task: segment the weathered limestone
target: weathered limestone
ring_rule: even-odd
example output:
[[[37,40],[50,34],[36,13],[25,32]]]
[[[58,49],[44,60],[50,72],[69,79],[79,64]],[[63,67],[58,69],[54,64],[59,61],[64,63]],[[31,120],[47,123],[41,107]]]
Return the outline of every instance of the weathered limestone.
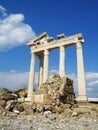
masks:
[[[39,57],[40,62],[40,66],[39,70],[40,68],[39,73],[39,88],[40,86],[43,82],[43,61],[44,55],[42,53]]]
[[[86,91],[85,84],[84,70],[83,56],[82,51],[82,43],[81,42],[77,42],[76,44],[77,50],[77,64],[78,78],[78,94],[77,101],[87,101]]]
[[[72,80],[67,77],[65,77],[61,78],[59,74],[56,74],[52,76],[47,79],[45,83],[40,86],[40,88],[38,88],[38,90],[33,94],[32,101],[36,103],[44,103],[48,104],[51,103],[49,104],[55,103],[53,104],[59,105],[63,103],[74,103],[74,100],[75,98],[73,84],[73,80]]]
[[[59,73],[61,77],[65,77],[65,47],[64,46],[60,46],[60,62],[59,69]]]
[[[61,34],[56,36],[58,37],[56,38],[60,39],[65,38],[65,35],[63,34]]]
[[[43,82],[45,82],[47,80],[48,76],[48,68],[49,56],[49,50],[45,50],[44,53],[44,71],[43,75],[44,73],[43,78]]]
[[[58,48],[60,48],[60,56],[59,71],[60,77],[65,77],[65,49],[67,46],[76,45],[77,49],[77,61],[78,79],[78,93],[77,101],[87,101],[86,90],[85,86],[84,69],[83,59],[82,48],[82,44],[84,41],[82,34],[78,34],[71,36],[68,37],[63,34],[57,36],[58,38],[59,39],[55,40],[51,37],[48,36],[46,32],[45,32],[40,35],[33,41],[29,42],[28,45],[29,46],[31,47],[31,51],[32,55],[31,61],[30,76],[29,80],[28,95],[28,100],[32,98],[32,94],[34,85],[34,74],[35,58],[35,54],[39,57],[40,63],[39,76],[39,80],[38,84],[39,86],[43,83],[48,79],[48,73],[49,55],[49,51]],[[44,55],[41,55],[42,54]]]
[[[43,103],[45,99],[45,94],[36,94],[32,96],[32,103]]]
[[[29,80],[28,93],[28,99],[31,99],[32,97],[32,95],[34,87],[34,76],[35,62],[35,54],[34,53],[30,54],[33,56],[31,56],[31,60],[30,71]]]

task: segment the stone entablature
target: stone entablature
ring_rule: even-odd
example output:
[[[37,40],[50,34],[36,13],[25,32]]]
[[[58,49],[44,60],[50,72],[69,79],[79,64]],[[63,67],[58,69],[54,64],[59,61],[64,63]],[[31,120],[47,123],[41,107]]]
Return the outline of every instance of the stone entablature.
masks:
[[[49,56],[50,50],[52,50],[58,48],[60,49],[60,56],[59,71],[60,77],[64,77],[66,76],[65,62],[66,59],[65,52],[67,46],[76,45],[77,59],[77,63],[78,81],[78,95],[77,100],[80,101],[87,101],[86,90],[85,86],[84,69],[83,57],[82,50],[82,45],[84,42],[84,40],[82,34],[78,34],[71,36],[68,37],[63,34],[57,35],[58,40],[54,40],[54,38],[53,37],[49,37],[47,33],[45,32],[44,32],[35,39],[27,44],[31,49],[31,59],[30,74],[29,78],[28,93],[28,98],[29,100],[33,98],[32,97],[34,85],[35,62],[36,55],[39,58],[40,62],[39,68],[40,66],[39,73],[39,86],[43,83],[48,79],[48,74]]]
[[[38,52],[37,53],[42,51],[46,49],[51,50],[57,48],[61,47],[59,46],[64,46],[64,47],[75,44],[78,42],[79,42],[83,43],[84,41],[83,37],[81,33],[79,34],[78,34],[71,36],[67,37],[63,34],[57,36],[57,38],[59,39],[55,40],[51,37],[50,37],[45,33],[41,34],[37,39],[36,37],[36,40],[29,42],[27,45],[31,47],[32,52],[34,53]]]

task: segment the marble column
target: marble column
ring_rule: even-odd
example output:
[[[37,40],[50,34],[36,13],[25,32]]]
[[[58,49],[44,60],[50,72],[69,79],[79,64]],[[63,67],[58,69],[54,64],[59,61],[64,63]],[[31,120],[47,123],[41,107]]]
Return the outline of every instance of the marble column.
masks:
[[[44,68],[43,72],[44,70],[43,77],[43,82],[45,82],[48,78],[48,68],[49,56],[49,50],[45,50],[44,53]]]
[[[42,53],[39,57],[40,62],[39,71],[39,88],[40,86],[43,82],[43,61],[44,55]]]
[[[29,80],[28,93],[28,99],[32,99],[32,95],[34,88],[34,81],[35,73],[34,75],[35,63],[35,54],[33,52],[31,55],[31,62],[30,69]]]
[[[59,70],[60,77],[65,77],[65,47],[64,46],[60,46],[60,57]]]
[[[76,100],[80,102],[81,102],[84,101],[82,102],[87,101],[86,91],[85,82],[84,69],[83,56],[82,47],[82,43],[78,42],[77,44],[76,42],[77,54],[77,65],[78,79],[78,96]]]

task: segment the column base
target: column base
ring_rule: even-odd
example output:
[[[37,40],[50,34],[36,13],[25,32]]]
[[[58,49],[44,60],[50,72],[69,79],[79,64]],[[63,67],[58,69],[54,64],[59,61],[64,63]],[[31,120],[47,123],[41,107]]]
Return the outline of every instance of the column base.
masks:
[[[65,74],[61,75],[63,74],[59,74],[61,78],[65,78]]]
[[[81,103],[84,102],[88,102],[88,99],[86,95],[79,95],[76,99],[76,101]]]

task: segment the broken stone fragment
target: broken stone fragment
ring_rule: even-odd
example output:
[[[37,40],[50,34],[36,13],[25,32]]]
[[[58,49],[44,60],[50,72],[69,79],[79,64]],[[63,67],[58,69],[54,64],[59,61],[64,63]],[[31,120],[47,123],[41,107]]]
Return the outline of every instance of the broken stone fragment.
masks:
[[[4,100],[0,100],[0,106],[3,108],[5,108],[6,104],[6,101]]]
[[[13,100],[10,100],[9,102],[8,100],[5,108],[5,110],[12,111],[17,102]]]
[[[17,92],[19,98],[23,98],[27,97],[27,89],[23,86],[21,87],[20,88]]]
[[[47,117],[48,119],[48,117],[52,112],[48,110],[44,112],[45,117]]]
[[[18,110],[14,110],[14,114],[15,113],[19,114],[20,112]]]
[[[16,94],[13,94],[13,92],[5,88],[1,88],[3,89],[0,89],[0,100],[6,100],[7,101],[17,99],[17,98]]]
[[[74,116],[78,116],[78,114],[75,110],[72,114],[72,118]]]
[[[23,112],[24,110],[24,106],[22,104],[18,104],[14,107],[13,111],[18,110],[16,111]]]

